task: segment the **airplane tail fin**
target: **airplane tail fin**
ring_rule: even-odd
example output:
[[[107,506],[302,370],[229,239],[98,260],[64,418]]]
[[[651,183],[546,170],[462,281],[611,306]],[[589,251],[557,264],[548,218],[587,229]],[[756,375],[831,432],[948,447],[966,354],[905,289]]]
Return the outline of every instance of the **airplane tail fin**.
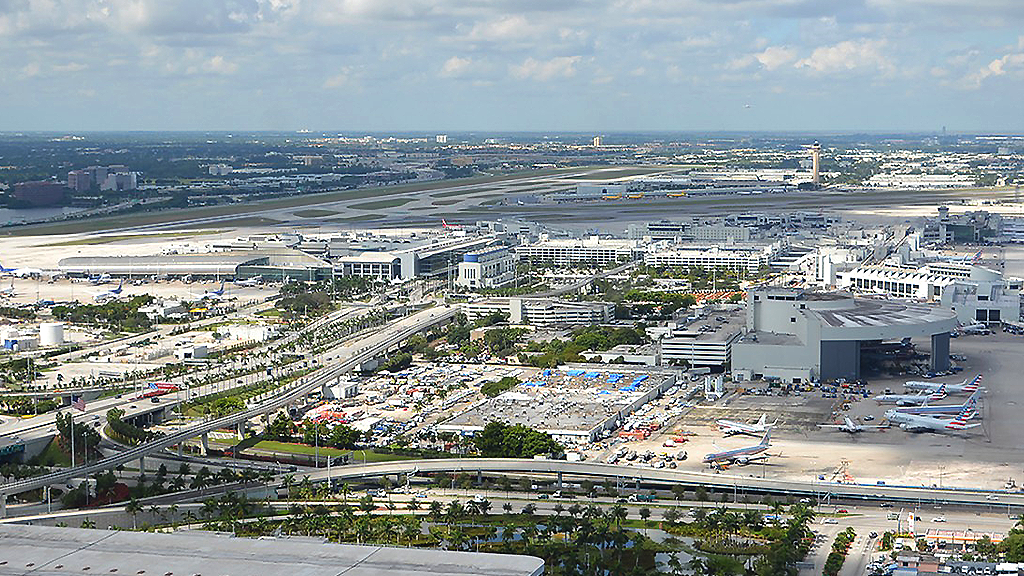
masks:
[[[757,423],[757,426],[765,426],[766,422],[766,417],[768,416],[764,413],[763,412]]]
[[[760,442],[760,445],[766,447],[770,445],[770,436],[771,432],[769,431],[765,433]]]
[[[964,386],[964,390],[969,392],[973,392],[977,391],[980,387],[981,382],[983,378],[983,374],[978,374],[976,377]]]

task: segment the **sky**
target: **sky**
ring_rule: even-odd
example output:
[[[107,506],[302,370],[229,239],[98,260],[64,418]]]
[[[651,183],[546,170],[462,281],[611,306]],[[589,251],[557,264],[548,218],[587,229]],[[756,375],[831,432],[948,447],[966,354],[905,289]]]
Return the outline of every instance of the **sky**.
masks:
[[[1024,132],[1024,0],[47,0],[0,0],[0,130],[170,130],[505,131],[569,131],[603,133],[661,130],[780,131],[879,131]]]

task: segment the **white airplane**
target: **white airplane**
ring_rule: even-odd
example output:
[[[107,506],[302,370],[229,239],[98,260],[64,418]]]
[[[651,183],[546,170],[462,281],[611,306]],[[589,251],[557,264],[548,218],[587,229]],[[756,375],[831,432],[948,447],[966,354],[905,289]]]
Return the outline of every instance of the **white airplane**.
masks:
[[[939,261],[961,264],[977,264],[982,259],[983,251],[982,249],[973,254],[966,254],[962,256],[939,256]]]
[[[760,418],[756,423],[752,424],[723,419],[716,422],[717,426],[727,436],[742,434],[754,436],[760,436],[771,430],[772,427],[777,424],[777,419],[769,425],[766,421],[766,414],[762,414]]]
[[[0,274],[15,276],[19,277],[40,276],[43,274],[43,270],[36,268],[7,268],[0,264]]]
[[[980,424],[967,424],[968,415],[966,411],[961,413],[953,419],[944,419],[931,416],[901,413],[896,409],[891,409],[885,412],[885,416],[891,424],[898,425],[901,429],[911,432],[937,432],[944,433],[967,430],[980,426]]]
[[[117,288],[112,289],[100,292],[94,295],[93,297],[95,301],[101,301],[111,299],[116,299],[120,297],[122,293],[123,289],[123,281],[121,281]]]
[[[877,425],[873,425],[869,426],[858,424],[848,417],[844,417],[844,424],[819,424],[820,427],[825,428],[831,428],[836,430],[853,434],[861,432],[868,429],[872,429],[887,428],[887,426]]]
[[[202,298],[207,298],[211,299],[218,300],[224,297],[225,293],[225,284],[222,280],[222,282],[219,289],[215,290],[208,290],[203,293]]]
[[[16,295],[13,280],[9,287],[4,289],[0,290],[0,296],[5,297],[12,297]]]
[[[972,335],[986,335],[991,334],[991,330],[983,323],[976,323],[961,327],[960,330],[962,333]]]
[[[929,393],[915,394],[884,394],[876,396],[873,399],[880,404],[887,403],[895,404],[898,406],[915,406],[924,405],[931,401],[935,401],[940,400],[946,397],[946,390],[945,385],[940,385],[940,387],[933,392]]]
[[[261,284],[262,278],[261,276],[257,276],[244,280],[237,280],[233,283],[237,286],[246,287],[253,287],[257,286]]]
[[[704,458],[703,462],[711,465],[736,464],[745,465],[751,462],[759,460],[767,459],[768,455],[765,453],[770,446],[770,432],[766,432],[758,444],[746,447],[719,452],[707,454]]]
[[[905,383],[905,388],[909,390],[916,390],[928,392],[933,392],[945,385],[945,390],[949,393],[968,393],[972,394],[982,389],[980,385],[983,378],[982,373],[970,380],[965,379],[961,384],[943,384],[935,382],[917,381],[909,381]]]
[[[923,406],[904,408],[898,408],[897,411],[905,414],[928,415],[964,415],[968,420],[978,416],[977,403],[981,390],[975,392],[965,400],[963,404],[955,405],[945,405]]]

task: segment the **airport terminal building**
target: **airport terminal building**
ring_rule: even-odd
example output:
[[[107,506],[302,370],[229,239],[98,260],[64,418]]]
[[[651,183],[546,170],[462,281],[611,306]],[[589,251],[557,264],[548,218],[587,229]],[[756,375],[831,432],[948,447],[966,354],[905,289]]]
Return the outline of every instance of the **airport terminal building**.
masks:
[[[731,344],[731,370],[734,380],[777,378],[787,382],[860,378],[862,353],[889,342],[900,342],[909,338],[930,337],[932,369],[949,369],[949,334],[958,324],[953,311],[935,306],[890,300],[858,298],[845,294],[805,292],[797,289],[762,288],[749,291],[747,296],[746,325],[740,338]]]
[[[116,277],[185,277],[218,279],[223,278],[243,279],[258,276],[271,280],[281,280],[285,279],[310,281],[331,278],[332,268],[330,263],[300,251],[288,248],[275,249],[237,250],[203,253],[171,254],[147,256],[94,256],[70,257],[59,260],[58,266],[62,273],[72,276],[90,276],[106,274]]]

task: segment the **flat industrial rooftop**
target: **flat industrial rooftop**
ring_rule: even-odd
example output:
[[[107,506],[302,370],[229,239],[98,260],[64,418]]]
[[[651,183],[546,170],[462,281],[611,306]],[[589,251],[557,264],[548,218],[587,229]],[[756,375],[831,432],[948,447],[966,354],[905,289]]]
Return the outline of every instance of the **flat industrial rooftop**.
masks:
[[[245,576],[286,574],[290,576],[415,576],[461,576],[465,575],[530,576],[543,574],[543,560],[529,556],[333,544],[304,538],[249,539],[199,532],[167,534],[3,524],[0,528],[0,575],[131,574],[186,576]]]

